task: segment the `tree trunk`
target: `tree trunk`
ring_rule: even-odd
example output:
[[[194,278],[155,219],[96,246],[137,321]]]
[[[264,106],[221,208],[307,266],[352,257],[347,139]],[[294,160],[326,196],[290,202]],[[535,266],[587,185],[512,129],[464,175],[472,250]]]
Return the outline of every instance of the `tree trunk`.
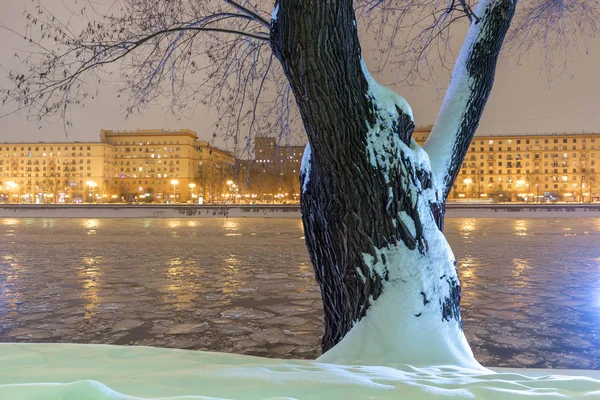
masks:
[[[283,67],[297,101],[309,141],[304,157],[301,174],[301,203],[306,242],[321,290],[325,314],[325,332],[322,344],[325,355],[319,360],[327,362],[369,363],[454,364],[477,367],[463,333],[459,308],[460,292],[455,260],[442,232],[445,199],[431,172],[428,156],[411,138],[414,127],[412,111],[403,98],[373,80],[362,61],[351,0],[279,0],[273,13],[271,40],[273,50]]]

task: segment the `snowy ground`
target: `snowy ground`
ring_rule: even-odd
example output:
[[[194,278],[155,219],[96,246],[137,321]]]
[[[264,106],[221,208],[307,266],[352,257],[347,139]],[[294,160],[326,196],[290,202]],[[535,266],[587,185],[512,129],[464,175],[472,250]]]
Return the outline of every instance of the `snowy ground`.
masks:
[[[141,398],[214,399],[400,399],[503,399],[596,399],[600,398],[600,371],[571,371],[517,370],[477,371],[446,367],[413,368],[407,365],[380,367],[343,366],[306,361],[276,360],[229,354],[154,348],[98,345],[40,344],[0,344],[0,399],[22,400],[29,399],[44,399],[129,400]]]

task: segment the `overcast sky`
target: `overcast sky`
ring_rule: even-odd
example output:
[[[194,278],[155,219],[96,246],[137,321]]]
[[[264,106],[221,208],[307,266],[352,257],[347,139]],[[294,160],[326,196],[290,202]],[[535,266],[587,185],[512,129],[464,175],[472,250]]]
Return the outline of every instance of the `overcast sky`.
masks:
[[[494,87],[477,134],[553,132],[600,132],[600,80],[597,72],[600,61],[600,37],[588,43],[589,51],[573,55],[568,71],[570,76],[557,76],[550,84],[546,75],[540,69],[540,60],[533,56],[517,68],[515,61],[507,57],[501,58]],[[72,119],[73,125],[66,138],[61,120],[44,122],[42,129],[35,121],[29,121],[26,115],[13,115],[0,119],[0,141],[98,141],[100,129],[119,129],[160,128],[171,129],[188,128],[198,132],[201,139],[210,139],[212,132],[211,128],[214,118],[205,110],[198,109],[194,115],[189,115],[187,119],[177,118],[158,105],[145,110],[142,114],[125,120],[111,87],[107,86],[98,99],[89,101],[83,109],[73,109]],[[432,85],[406,91],[398,90],[412,106],[417,125],[432,125],[439,109],[444,88],[447,83],[442,79],[436,83],[442,89],[438,90]],[[24,22],[23,10],[26,4],[31,7],[30,3],[19,0],[0,0],[0,22],[21,32]],[[6,60],[13,57],[15,47],[20,45],[19,38],[2,31],[0,35],[0,64],[6,64]],[[7,107],[1,107],[0,115],[10,111]],[[376,77],[381,81],[385,81],[385,77]]]

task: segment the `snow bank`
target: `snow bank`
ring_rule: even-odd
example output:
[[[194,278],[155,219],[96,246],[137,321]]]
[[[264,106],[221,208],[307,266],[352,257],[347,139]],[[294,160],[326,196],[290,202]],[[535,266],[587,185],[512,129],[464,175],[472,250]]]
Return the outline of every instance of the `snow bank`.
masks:
[[[416,368],[407,365],[387,366],[342,366],[307,361],[277,360],[227,354],[169,349],[98,345],[39,344],[0,344],[0,399],[44,399],[129,400],[142,398],[197,399],[363,399],[367,398],[412,400],[449,398],[458,399],[556,399],[600,398],[600,371],[561,371],[570,375],[550,375],[550,371],[536,370],[502,370],[498,372],[469,370],[450,366]]]

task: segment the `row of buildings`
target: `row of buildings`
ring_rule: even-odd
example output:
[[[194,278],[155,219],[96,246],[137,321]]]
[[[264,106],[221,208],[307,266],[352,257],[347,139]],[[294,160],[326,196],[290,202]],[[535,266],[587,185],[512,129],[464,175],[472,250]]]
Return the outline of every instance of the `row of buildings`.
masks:
[[[477,135],[473,139],[451,193],[450,200],[463,201],[488,201],[501,202],[508,201],[531,202],[566,201],[577,202],[600,201],[600,133],[551,133],[549,134],[515,134]],[[431,127],[425,127],[415,131],[414,138],[419,144],[423,144],[427,138]]]
[[[300,189],[298,177],[304,146],[285,146],[272,137],[256,138],[253,160],[238,160],[233,153],[218,149],[199,139],[196,133],[190,130],[167,131],[159,130],[115,131],[102,129],[99,142],[76,142],[0,143],[0,201],[36,203],[81,201],[86,202],[156,201],[161,202],[298,202]],[[597,164],[600,159],[600,134],[592,133],[545,134],[476,136],[471,144],[450,197],[457,201],[515,201],[532,202],[565,201],[587,202],[600,200],[600,171]],[[416,129],[413,137],[420,144],[424,143],[430,131],[430,126]]]
[[[154,130],[121,131],[101,130],[100,142],[74,142],[0,143],[0,186],[4,199],[13,202],[43,203],[50,202],[68,202],[155,201],[170,202],[191,201],[206,193],[210,196],[221,196],[226,189],[226,182],[231,179],[232,166],[236,163],[233,154],[210,146],[207,142],[199,140],[195,132],[188,130],[172,131]]]

